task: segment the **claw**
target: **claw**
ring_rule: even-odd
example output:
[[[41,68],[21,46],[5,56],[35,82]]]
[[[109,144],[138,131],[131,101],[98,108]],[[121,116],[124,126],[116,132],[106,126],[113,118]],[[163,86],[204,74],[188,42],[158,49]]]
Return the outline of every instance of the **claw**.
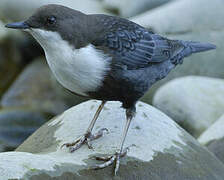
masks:
[[[96,169],[95,170],[104,168],[109,166],[112,165],[112,164],[116,158],[116,155],[112,155],[114,156],[110,156],[112,157],[107,161],[105,163],[93,166],[92,169]]]
[[[92,140],[97,139],[103,135],[104,131],[109,132],[107,128],[103,128],[99,130],[96,134],[92,135],[91,135],[89,139]]]
[[[122,153],[117,152],[113,155],[102,157],[94,156],[94,157],[96,160],[105,161],[104,163],[97,165],[91,167],[91,169],[97,170],[100,169],[107,167],[111,165],[115,162],[115,166],[114,173],[116,175],[119,169],[120,162],[120,158],[124,157],[127,153],[129,149],[130,145],[129,147],[125,148]]]
[[[91,139],[89,138],[87,138],[86,143],[89,149],[93,149],[92,142],[91,144]]]
[[[94,157],[96,160],[102,161],[106,161],[110,160],[112,156],[110,155],[111,156],[100,157],[96,157],[98,156]]]
[[[80,140],[76,142],[76,144],[72,146],[71,145],[69,149],[71,153],[80,148],[81,146],[85,141],[85,137],[83,136],[84,137],[80,138]]]
[[[115,164],[115,168],[114,171],[115,177],[117,173],[120,165],[120,156],[117,156]]]
[[[79,138],[75,141],[71,143],[64,143],[61,147],[62,149],[65,145],[68,149],[68,146],[71,153],[75,151],[80,148],[83,144],[87,144],[87,145],[89,149],[93,149],[93,147],[91,143],[91,141],[99,138],[102,136],[103,136],[104,131],[107,131],[108,133],[108,129],[104,128],[102,129],[100,129],[96,134],[92,135],[92,134],[88,132]]]

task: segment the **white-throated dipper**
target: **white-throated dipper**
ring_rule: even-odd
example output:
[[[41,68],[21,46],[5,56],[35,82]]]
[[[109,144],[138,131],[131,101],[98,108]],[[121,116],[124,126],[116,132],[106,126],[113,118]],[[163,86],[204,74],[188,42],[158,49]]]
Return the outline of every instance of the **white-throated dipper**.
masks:
[[[104,159],[105,163],[95,166],[94,169],[103,168],[115,163],[115,175],[119,167],[120,157],[122,157],[127,153],[127,148],[123,149],[124,142],[127,134],[130,123],[134,116],[136,111],[135,104],[155,82],[163,78],[177,65],[183,63],[183,58],[195,53],[215,49],[215,45],[197,42],[167,39],[150,31],[131,21],[117,17],[100,14],[87,15],[75,10],[63,6],[51,4],[39,8],[27,21],[8,24],[5,26],[8,28],[20,29],[28,31],[41,45],[44,49],[47,61],[53,73],[58,81],[66,88],[76,94],[94,99],[102,100],[102,103],[98,109],[85,134],[79,139],[74,142],[63,144],[69,148],[71,152],[75,151],[85,143],[91,148],[90,141],[100,137],[105,129],[102,129],[94,135],[91,133],[95,123],[106,101],[118,101],[122,102],[122,107],[126,109],[126,116],[127,120],[119,149],[115,154],[108,157],[98,157],[99,161]]]

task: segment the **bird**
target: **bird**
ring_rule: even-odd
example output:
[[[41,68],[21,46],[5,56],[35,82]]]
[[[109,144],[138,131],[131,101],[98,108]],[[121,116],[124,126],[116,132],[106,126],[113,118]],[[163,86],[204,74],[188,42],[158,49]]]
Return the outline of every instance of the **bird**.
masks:
[[[193,41],[173,40],[163,37],[129,20],[119,17],[101,14],[85,14],[79,11],[63,6],[55,4],[48,4],[39,8],[25,21],[7,24],[6,27],[23,30],[29,33],[37,40],[44,50],[49,67],[60,84],[70,91],[77,95],[99,100],[101,103],[85,133],[78,139],[73,142],[63,144],[62,147],[65,146],[72,152],[80,148],[83,144],[87,144],[89,148],[92,148],[91,141],[102,136],[105,131],[109,131],[105,128],[101,129],[93,135],[92,131],[95,123],[106,102],[109,101],[120,101],[123,107],[126,111],[126,122],[120,142],[119,146],[115,153],[107,157],[96,157],[97,160],[101,160],[106,162],[93,166],[93,169],[100,169],[115,164],[114,174],[116,175],[119,169],[120,159],[127,154],[128,147],[124,149],[124,144],[130,124],[136,113],[136,103],[150,88],[154,83],[166,77],[170,71],[178,65],[183,63],[183,59],[194,53],[215,49],[215,45],[208,43],[202,43]]]

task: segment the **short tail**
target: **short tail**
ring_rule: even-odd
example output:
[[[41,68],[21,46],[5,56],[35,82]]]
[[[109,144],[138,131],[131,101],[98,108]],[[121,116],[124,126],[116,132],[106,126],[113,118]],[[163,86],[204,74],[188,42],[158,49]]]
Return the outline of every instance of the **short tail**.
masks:
[[[216,49],[216,46],[212,44],[208,43],[203,43],[191,41],[187,41],[179,40],[173,42],[177,43],[182,46],[181,50],[179,50],[179,51],[176,55],[171,58],[171,61],[175,64],[182,64],[184,56],[185,57],[187,57],[194,53],[196,53],[210,50],[215,49]]]

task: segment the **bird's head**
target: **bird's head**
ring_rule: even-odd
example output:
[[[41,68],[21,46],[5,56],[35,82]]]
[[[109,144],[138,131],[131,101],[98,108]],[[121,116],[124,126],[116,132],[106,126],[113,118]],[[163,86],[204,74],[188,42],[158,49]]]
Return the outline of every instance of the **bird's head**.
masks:
[[[27,20],[20,22],[11,23],[6,25],[7,28],[19,29],[22,30],[27,31],[33,35],[34,37],[43,47],[49,45],[49,42],[54,41],[58,42],[57,41],[59,38],[70,41],[82,37],[82,32],[86,30],[86,15],[78,11],[60,5],[50,4],[51,5],[46,5],[41,7],[30,17]]]

